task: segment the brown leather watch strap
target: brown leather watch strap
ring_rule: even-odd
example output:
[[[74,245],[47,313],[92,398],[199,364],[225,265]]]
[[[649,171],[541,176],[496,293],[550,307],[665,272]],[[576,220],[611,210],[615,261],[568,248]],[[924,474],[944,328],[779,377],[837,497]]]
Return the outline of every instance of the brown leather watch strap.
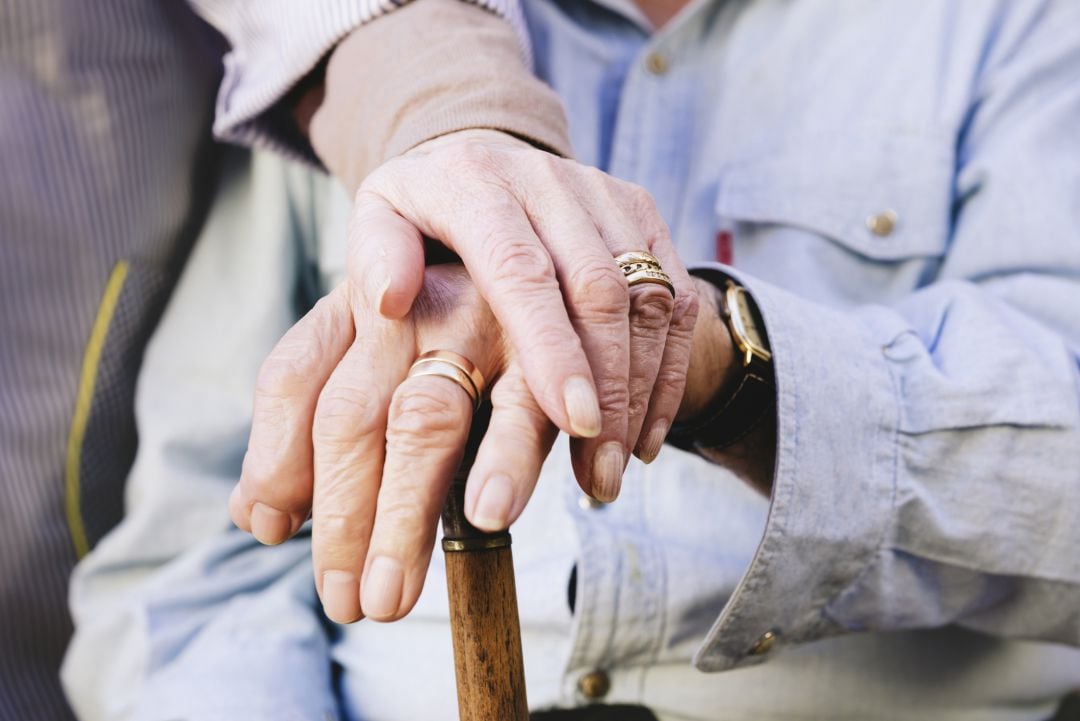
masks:
[[[775,385],[770,366],[764,365],[765,369],[748,368],[732,392],[719,398],[697,418],[692,422],[674,424],[666,442],[684,450],[697,451],[702,449],[719,450],[734,443],[754,429],[775,407]]]

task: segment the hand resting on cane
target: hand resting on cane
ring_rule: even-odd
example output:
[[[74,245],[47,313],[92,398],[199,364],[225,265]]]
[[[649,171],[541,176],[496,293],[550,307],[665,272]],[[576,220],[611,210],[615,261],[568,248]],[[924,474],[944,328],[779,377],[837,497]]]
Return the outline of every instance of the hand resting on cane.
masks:
[[[476,365],[493,406],[492,419],[469,477],[465,506],[470,521],[486,531],[506,528],[523,510],[558,431],[536,402],[523,379],[521,367],[503,330],[461,266],[439,265],[428,268],[415,307],[402,320],[388,320],[374,313],[352,316],[349,284],[337,287],[282,339],[272,357],[292,359],[291,370],[277,379],[277,403],[257,402],[254,425],[273,423],[311,434],[295,422],[313,391],[309,384],[293,383],[304,366],[316,377],[329,361],[357,348],[371,350],[365,370],[319,398],[314,427],[315,490],[300,483],[278,487],[279,499],[312,512],[314,572],[326,613],[335,621],[350,622],[364,615],[379,620],[394,620],[407,614],[419,596],[430,560],[436,529],[449,480],[460,460],[474,409],[466,382],[430,375],[409,377],[410,368],[421,354],[433,350],[449,351]],[[694,279],[691,292],[705,297],[695,330],[686,386],[679,417],[690,417],[716,394],[732,364],[731,343],[707,282]],[[343,429],[335,421],[342,412],[360,420]],[[239,485],[232,506],[247,502]],[[288,462],[282,457],[259,462]]]

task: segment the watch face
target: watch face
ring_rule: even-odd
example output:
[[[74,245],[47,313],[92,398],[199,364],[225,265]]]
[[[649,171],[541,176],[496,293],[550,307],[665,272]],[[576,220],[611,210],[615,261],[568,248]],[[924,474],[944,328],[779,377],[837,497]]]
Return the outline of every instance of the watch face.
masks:
[[[766,360],[771,358],[762,322],[746,291],[738,286],[730,285],[726,295],[727,302],[731,312],[731,323],[739,344],[745,347],[741,349]]]

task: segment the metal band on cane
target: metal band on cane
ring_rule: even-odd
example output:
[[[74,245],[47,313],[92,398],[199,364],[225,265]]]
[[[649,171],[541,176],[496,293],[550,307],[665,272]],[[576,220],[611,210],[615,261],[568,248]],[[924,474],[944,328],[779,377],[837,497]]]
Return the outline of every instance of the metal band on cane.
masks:
[[[489,550],[511,546],[511,537],[509,533],[496,536],[455,539],[450,539],[444,538],[441,543],[444,552],[459,552]]]

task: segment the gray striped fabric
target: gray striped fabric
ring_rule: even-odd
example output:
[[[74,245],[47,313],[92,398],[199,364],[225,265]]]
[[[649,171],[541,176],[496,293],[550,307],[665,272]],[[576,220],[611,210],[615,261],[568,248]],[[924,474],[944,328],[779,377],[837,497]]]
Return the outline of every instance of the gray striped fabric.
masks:
[[[68,717],[56,673],[71,628],[66,609],[67,578],[77,553],[66,507],[71,503],[89,545],[119,518],[123,483],[136,441],[131,418],[131,398],[141,350],[165,298],[210,185],[198,170],[213,161],[208,129],[219,72],[220,43],[184,4],[175,2],[8,0],[0,2],[0,391],[0,657],[0,720],[61,719]],[[67,452],[85,352],[108,280],[121,259],[129,263],[113,322],[106,330],[78,459]],[[65,489],[68,479],[78,482],[77,495]]]
[[[136,447],[131,398],[142,352],[213,192],[218,147],[211,142],[210,129],[225,43],[183,3],[175,0],[0,0],[0,721],[69,718],[56,673],[71,629],[66,607],[67,577],[80,552],[91,546],[121,517],[123,483]],[[400,4],[370,0],[205,0],[191,4],[232,42],[218,99],[217,131],[228,139],[274,147],[310,159],[305,143],[291,135],[275,104],[350,29]],[[482,6],[516,14],[515,1],[484,0]]]
[[[269,149],[318,165],[318,161],[305,140],[297,137],[289,120],[278,115],[275,104],[305,75],[313,69],[329,50],[351,29],[411,1],[403,0],[190,0],[205,19],[224,32],[232,48],[225,59],[225,75],[218,98],[214,129],[217,136],[226,140]],[[531,65],[530,45],[519,3],[515,0],[465,0],[506,17],[517,30],[524,58]]]

